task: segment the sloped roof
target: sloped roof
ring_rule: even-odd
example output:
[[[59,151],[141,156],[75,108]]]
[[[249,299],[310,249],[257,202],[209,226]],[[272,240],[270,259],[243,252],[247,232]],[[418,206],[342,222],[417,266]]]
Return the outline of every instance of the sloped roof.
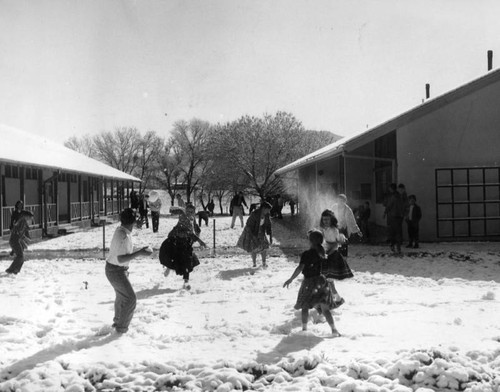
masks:
[[[279,169],[274,174],[281,175],[291,171],[296,170],[307,165],[351,151],[379,137],[440,108],[469,94],[496,82],[500,81],[500,68],[489,72],[485,75],[471,81],[450,91],[431,99],[429,99],[422,104],[411,109],[381,124],[374,127],[343,138],[295,161]]]
[[[0,161],[19,164],[39,166],[43,167],[87,174],[122,180],[126,180],[140,182],[141,180],[135,177],[75,151],[39,136],[6,125],[0,124]]]

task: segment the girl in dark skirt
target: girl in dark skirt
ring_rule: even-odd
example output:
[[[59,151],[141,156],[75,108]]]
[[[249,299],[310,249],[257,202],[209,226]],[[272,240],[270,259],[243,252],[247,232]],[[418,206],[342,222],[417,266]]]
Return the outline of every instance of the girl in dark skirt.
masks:
[[[324,237],[323,245],[325,249],[327,260],[323,273],[326,277],[341,280],[353,277],[353,273],[339,250],[340,246],[347,241],[346,237],[340,232],[337,226],[338,222],[333,212],[327,209],[321,215],[320,227]]]
[[[160,263],[166,267],[165,276],[168,276],[170,270],[175,270],[177,275],[182,275],[184,280],[184,287],[190,290],[189,281],[189,276],[195,267],[200,264],[197,256],[193,251],[193,243],[197,241],[203,247],[207,246],[198,236],[201,231],[195,220],[195,209],[192,204],[188,204],[185,209],[179,207],[171,208],[171,213],[179,213],[179,219],[177,224],[169,233],[167,239],[161,244],[159,255]]]
[[[341,335],[336,328],[332,317],[331,310],[340,306],[344,301],[337,293],[333,280],[325,277],[321,272],[325,261],[325,252],[322,245],[323,239],[323,234],[318,230],[311,230],[308,235],[310,243],[310,249],[304,252],[301,256],[300,263],[290,278],[285,282],[283,287],[288,287],[293,280],[301,273],[305,275],[298,294],[297,301],[294,308],[302,310],[302,330],[306,332],[309,314],[309,309],[316,307],[320,308],[331,328],[332,336],[337,337]]]
[[[253,267],[256,267],[256,262],[257,254],[261,253],[263,267],[266,268],[267,266],[266,262],[267,250],[272,242],[272,231],[270,217],[269,215],[272,207],[270,203],[266,202],[263,202],[260,207],[251,213],[247,221],[243,231],[237,243],[237,247],[241,248],[251,254],[253,263]],[[268,241],[266,234],[270,235]]]

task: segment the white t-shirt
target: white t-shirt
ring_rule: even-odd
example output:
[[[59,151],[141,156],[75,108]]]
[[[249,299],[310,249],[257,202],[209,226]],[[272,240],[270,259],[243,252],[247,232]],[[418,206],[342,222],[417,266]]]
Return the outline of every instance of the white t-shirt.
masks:
[[[131,232],[124,227],[120,225],[115,231],[111,241],[109,253],[107,260],[108,263],[124,267],[128,267],[129,262],[123,263],[118,263],[118,256],[129,254],[133,252],[133,244],[132,239]]]
[[[324,241],[323,245],[327,254],[331,250],[336,250],[339,248],[340,244],[341,236],[339,230],[335,227],[329,227],[323,230]]]

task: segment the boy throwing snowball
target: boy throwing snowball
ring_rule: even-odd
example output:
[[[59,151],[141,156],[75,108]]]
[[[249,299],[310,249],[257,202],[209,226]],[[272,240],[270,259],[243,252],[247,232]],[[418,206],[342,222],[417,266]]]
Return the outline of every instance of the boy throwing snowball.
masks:
[[[126,208],[120,214],[121,225],[116,230],[112,238],[110,245],[109,255],[106,262],[105,272],[107,278],[115,291],[116,295],[114,306],[115,313],[112,327],[119,333],[126,333],[133,316],[136,305],[136,295],[128,278],[129,262],[139,256],[151,255],[152,251],[151,247],[144,247],[134,251],[131,233],[136,222],[136,218],[135,211],[131,208]]]

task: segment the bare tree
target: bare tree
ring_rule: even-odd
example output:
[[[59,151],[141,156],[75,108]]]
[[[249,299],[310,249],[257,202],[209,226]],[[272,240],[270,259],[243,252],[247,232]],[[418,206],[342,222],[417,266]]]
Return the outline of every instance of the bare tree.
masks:
[[[182,154],[177,153],[180,152],[174,148],[175,142],[171,137],[164,145],[162,150],[159,154],[159,171],[157,179],[158,179],[159,183],[163,185],[167,191],[171,199],[171,205],[174,205],[175,196],[180,184],[182,184],[180,167],[182,163]]]
[[[118,127],[113,132],[105,131],[93,137],[95,152],[95,157],[101,161],[128,174],[132,174],[139,165],[138,158],[141,153],[141,135],[137,129],[132,127]]]
[[[172,147],[176,160],[180,162],[178,167],[182,176],[182,180],[186,190],[187,201],[190,202],[192,193],[195,190],[204,174],[208,164],[206,153],[206,144],[209,131],[211,127],[208,122],[197,119],[193,119],[188,122],[184,121],[179,121],[174,124],[174,128],[172,134]]]
[[[95,157],[95,150],[93,141],[90,135],[86,134],[79,138],[75,136],[70,137],[64,144],[66,147],[90,157]]]
[[[133,172],[136,177],[140,178],[142,182],[139,186],[139,191],[150,187],[151,181],[152,180],[158,177],[158,171],[162,170],[161,165],[158,159],[165,143],[163,139],[157,135],[154,131],[149,131],[140,139],[139,143],[138,154],[132,158],[137,166]]]
[[[273,175],[275,171],[298,157],[301,140],[304,130],[302,125],[293,115],[283,112],[278,112],[274,115],[265,114],[263,118],[245,116],[236,121],[218,127],[214,132],[213,142],[214,150],[221,160],[226,161],[218,167],[229,167],[236,168],[241,175],[236,186],[244,187],[251,190],[262,198],[281,190],[281,180]]]

